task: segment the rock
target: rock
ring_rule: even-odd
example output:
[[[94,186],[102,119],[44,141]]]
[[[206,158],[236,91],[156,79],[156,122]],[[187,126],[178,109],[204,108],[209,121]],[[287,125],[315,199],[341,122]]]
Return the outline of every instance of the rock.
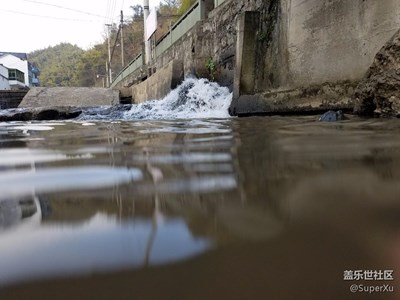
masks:
[[[33,116],[32,112],[26,109],[6,109],[0,111],[0,122],[17,121],[27,121],[32,120]]]
[[[61,120],[72,119],[77,117],[82,113],[82,109],[80,109],[73,107],[55,107],[51,108],[43,108],[37,111],[34,115],[34,120]]]
[[[319,121],[326,122],[333,122],[343,120],[346,118],[341,110],[339,110],[337,112],[330,110],[325,113],[319,118]]]
[[[82,108],[70,107],[43,107],[41,108],[28,108],[8,109],[0,111],[0,122],[20,121],[43,120],[61,120],[72,119],[78,117],[82,112]]]
[[[355,105],[354,112],[359,115],[368,116],[376,115],[380,116],[389,117],[393,116],[400,117],[400,29],[376,55],[373,63],[364,78],[360,83],[357,88],[354,95],[355,101]]]

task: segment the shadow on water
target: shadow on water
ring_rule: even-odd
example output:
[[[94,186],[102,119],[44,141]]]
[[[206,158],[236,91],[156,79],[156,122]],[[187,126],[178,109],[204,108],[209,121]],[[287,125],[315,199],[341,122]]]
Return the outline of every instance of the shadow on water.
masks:
[[[398,299],[399,294],[400,246],[399,234],[400,194],[400,143],[397,138],[400,128],[399,120],[360,120],[355,118],[338,123],[324,124],[315,121],[314,117],[200,120],[39,123],[35,124],[3,124],[1,136],[9,142],[0,146],[0,182],[3,193],[0,198],[0,299],[129,299],[133,297],[140,299],[364,299]],[[394,280],[344,281],[344,272],[349,270],[394,270]],[[349,289],[352,284],[395,286],[393,292],[351,293]],[[24,140],[23,144],[13,144],[14,140]]]

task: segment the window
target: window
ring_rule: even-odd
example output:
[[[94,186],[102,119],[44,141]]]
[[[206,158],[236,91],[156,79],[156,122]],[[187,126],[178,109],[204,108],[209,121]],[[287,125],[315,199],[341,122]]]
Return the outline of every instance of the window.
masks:
[[[9,69],[9,80],[16,80],[23,83],[25,82],[24,75],[24,73],[19,70],[15,69]]]

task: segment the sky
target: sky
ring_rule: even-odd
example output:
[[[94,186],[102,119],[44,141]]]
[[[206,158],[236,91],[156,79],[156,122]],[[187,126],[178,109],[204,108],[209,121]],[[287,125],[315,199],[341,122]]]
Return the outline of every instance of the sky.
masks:
[[[77,45],[85,50],[102,41],[106,33],[105,24],[114,23],[119,23],[121,9],[124,13],[124,19],[128,19],[132,14],[131,6],[139,4],[143,5],[143,0],[2,0],[0,7],[0,52],[24,52],[28,53],[38,49],[42,49],[65,42]],[[158,0],[150,0],[150,7],[158,6],[160,1]]]

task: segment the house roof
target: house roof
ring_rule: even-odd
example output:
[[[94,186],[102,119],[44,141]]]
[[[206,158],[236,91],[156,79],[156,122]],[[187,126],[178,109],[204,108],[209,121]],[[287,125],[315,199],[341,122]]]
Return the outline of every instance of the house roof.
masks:
[[[21,59],[22,60],[26,60],[24,61],[28,60],[27,53],[11,52],[6,52],[0,51],[0,57],[6,55],[12,55]]]

